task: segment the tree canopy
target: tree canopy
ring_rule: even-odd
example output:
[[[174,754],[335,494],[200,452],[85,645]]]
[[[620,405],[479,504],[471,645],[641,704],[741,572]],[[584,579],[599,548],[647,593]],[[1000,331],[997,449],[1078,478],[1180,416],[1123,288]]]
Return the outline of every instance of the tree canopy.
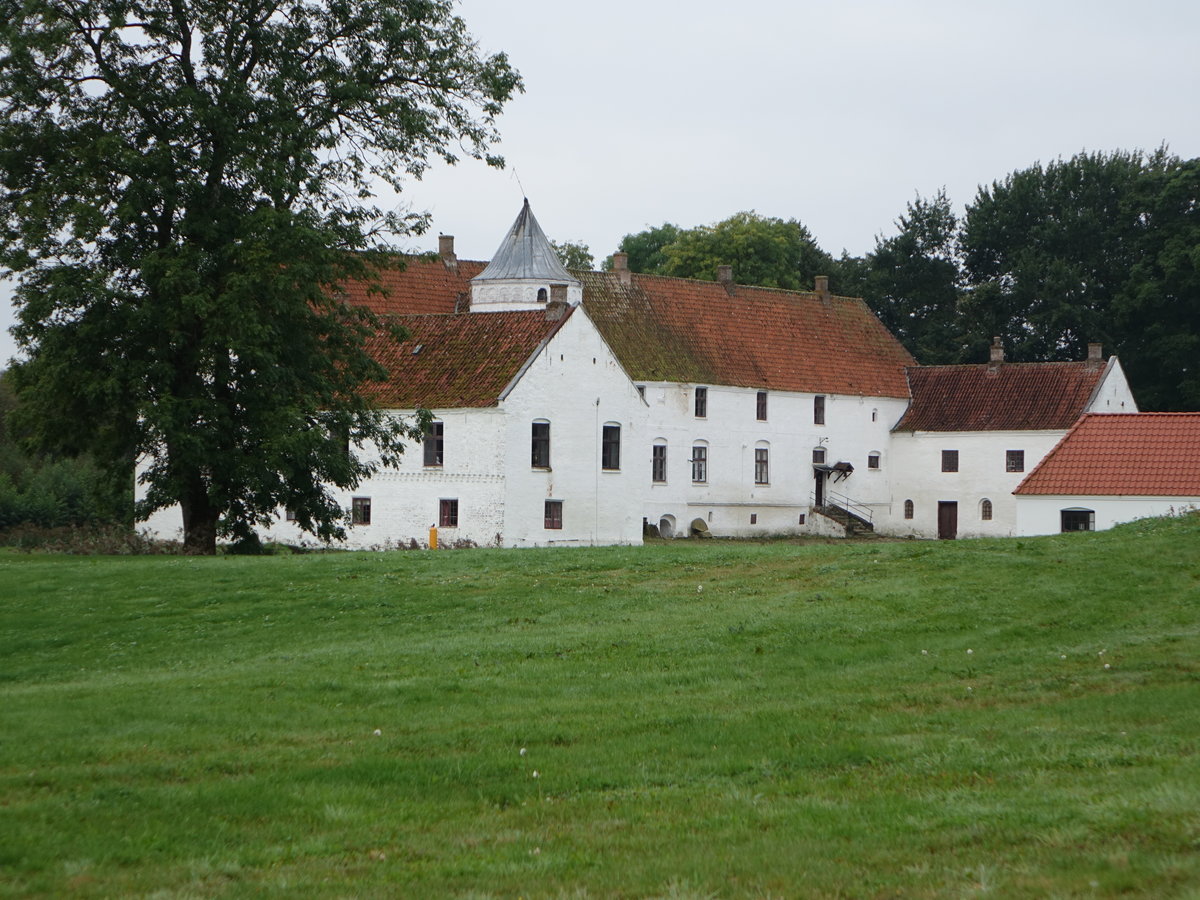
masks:
[[[495,117],[522,83],[503,54],[482,57],[449,0],[340,0],[336,3],[236,0],[0,0],[0,263],[19,273],[17,339],[29,357],[13,374],[25,399],[19,410],[38,441],[121,465],[139,454],[149,458],[141,513],[180,503],[188,549],[213,553],[218,532],[245,540],[286,505],[302,527],[324,538],[338,537],[345,517],[327,486],[350,488],[379,466],[392,464],[419,423],[396,421],[371,406],[363,387],[386,374],[364,348],[381,323],[339,301],[336,286],[350,278],[370,278],[374,256],[388,235],[422,229],[423,217],[383,213],[370,199],[377,179],[399,189],[437,157],[452,162],[460,152],[494,163]]]
[[[629,255],[629,268],[634,271],[715,281],[719,265],[732,265],[735,279],[740,283],[795,290],[812,290],[815,275],[828,274],[833,265],[831,257],[818,247],[807,228],[798,221],[767,217],[750,211],[738,213],[713,225],[682,229],[668,223],[637,234],[626,235],[619,248]]]
[[[566,269],[591,270],[594,266],[594,258],[587,244],[580,242],[568,241],[558,242],[551,239],[550,243],[560,262]]]

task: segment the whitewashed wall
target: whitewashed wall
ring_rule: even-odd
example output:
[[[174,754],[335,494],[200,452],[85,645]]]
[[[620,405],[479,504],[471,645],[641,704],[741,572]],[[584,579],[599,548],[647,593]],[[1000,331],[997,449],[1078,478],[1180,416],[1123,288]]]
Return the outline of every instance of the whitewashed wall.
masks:
[[[1056,431],[947,432],[897,432],[892,435],[893,478],[890,503],[881,516],[876,530],[883,534],[936,538],[938,534],[937,513],[939,501],[958,503],[958,537],[1008,536],[1016,533],[1016,507],[1012,492],[1066,432]],[[1024,450],[1024,470],[1018,473],[1006,472],[1006,454],[1008,450]],[[955,473],[942,472],[942,450],[957,450],[959,454],[959,471]],[[992,502],[993,516],[991,522],[981,519],[981,504],[985,498]],[[904,519],[904,501],[913,500],[914,516],[911,520]]]
[[[1122,367],[1117,357],[1109,357],[1102,381],[1086,411],[1098,413],[1135,413],[1139,410]]]
[[[647,406],[582,308],[578,307],[505,399],[505,545],[513,546],[612,544],[641,544],[642,536],[638,449],[645,440]],[[532,422],[549,421],[551,428],[550,469],[536,469],[531,466]],[[604,471],[601,467],[601,439],[604,424],[621,425],[620,470]],[[563,529],[545,529],[544,504],[549,499],[563,501]]]
[[[1148,517],[1178,515],[1200,507],[1200,497],[1126,497],[1104,496],[1061,496],[1021,495],[1016,498],[1017,518],[1016,533],[1023,536],[1056,534],[1061,532],[1061,511],[1065,509],[1089,509],[1095,512],[1094,524],[1095,530],[1105,530],[1118,524]]]
[[[665,520],[676,534],[686,535],[694,518],[704,519],[713,535],[742,536],[812,533],[811,497],[814,490],[813,449],[824,446],[828,464],[846,460],[854,465],[854,474],[828,488],[874,508],[887,504],[890,464],[889,429],[904,411],[906,399],[826,395],[825,425],[814,424],[814,394],[768,391],[767,421],[757,421],[756,390],[715,385],[651,383],[644,385],[650,424],[634,465],[643,499],[643,516],[656,527]],[[700,484],[692,482],[692,447],[704,443],[708,448],[708,482]],[[652,446],[659,441],[667,445],[667,482],[652,483]],[[755,484],[755,449],[763,444],[769,451],[769,485]],[[707,416],[695,417],[695,387],[707,387]],[[876,450],[881,456],[880,470],[869,470],[867,456]]]

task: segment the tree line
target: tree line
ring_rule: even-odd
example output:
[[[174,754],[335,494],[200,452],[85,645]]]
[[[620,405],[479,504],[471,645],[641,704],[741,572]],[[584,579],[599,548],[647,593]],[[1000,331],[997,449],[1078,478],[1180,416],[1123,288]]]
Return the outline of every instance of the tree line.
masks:
[[[626,235],[619,245],[632,271],[713,280],[719,264],[731,264],[738,282],[794,290],[812,289],[814,275],[827,274],[836,293],[863,297],[884,323],[923,365],[984,362],[993,336],[1002,337],[1010,361],[1042,361],[1084,359],[1088,342],[1097,342],[1120,357],[1141,408],[1148,410],[1200,410],[1200,159],[1182,160],[1163,149],[1148,154],[1134,151],[1084,153],[1017,171],[980,189],[960,217],[943,190],[930,198],[916,197],[896,221],[894,234],[878,236],[873,251],[861,256],[834,257],[820,247],[802,222],[741,212],[713,225],[685,228],[669,223]]]

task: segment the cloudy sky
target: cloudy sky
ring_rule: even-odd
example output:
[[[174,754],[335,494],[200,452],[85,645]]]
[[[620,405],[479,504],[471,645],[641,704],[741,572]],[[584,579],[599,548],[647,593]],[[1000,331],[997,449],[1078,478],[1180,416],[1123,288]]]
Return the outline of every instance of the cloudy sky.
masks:
[[[459,10],[484,52],[506,51],[525,79],[526,89],[499,121],[508,168],[500,172],[473,161],[435,168],[394,202],[433,213],[432,233],[407,241],[407,249],[434,250],[437,232],[454,234],[459,257],[488,259],[518,212],[524,194],[551,238],[585,242],[598,260],[613,251],[623,235],[668,221],[686,227],[717,221],[741,210],[801,220],[828,252],[863,254],[918,194],[929,196],[943,186],[959,208],[983,185],[1033,163],[1089,150],[1168,148],[1184,158],[1200,157],[1200,5],[1193,0],[1086,0],[994,0],[988,3],[930,0],[744,0],[740,2],[621,0],[587,4],[550,0],[462,0]],[[7,334],[0,342],[0,360],[14,352]]]

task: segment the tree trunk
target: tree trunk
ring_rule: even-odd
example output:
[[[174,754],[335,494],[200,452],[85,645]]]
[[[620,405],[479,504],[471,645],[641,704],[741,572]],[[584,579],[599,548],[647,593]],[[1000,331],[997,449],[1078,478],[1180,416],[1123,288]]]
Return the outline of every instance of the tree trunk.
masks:
[[[217,526],[219,511],[215,509],[209,501],[206,488],[202,479],[197,478],[181,500],[184,531],[184,553],[192,555],[215,555]]]

